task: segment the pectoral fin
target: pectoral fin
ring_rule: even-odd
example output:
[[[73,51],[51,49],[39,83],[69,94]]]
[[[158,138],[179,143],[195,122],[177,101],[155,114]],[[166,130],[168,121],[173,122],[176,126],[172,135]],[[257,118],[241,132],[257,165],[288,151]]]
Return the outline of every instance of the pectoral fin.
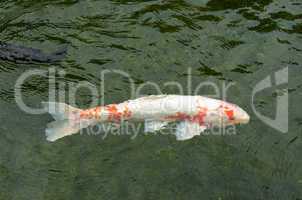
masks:
[[[145,123],[145,127],[144,132],[153,132],[157,131],[161,129],[168,124],[166,123],[168,122],[156,120],[146,120]]]
[[[199,124],[194,122],[186,121],[181,121],[177,126],[176,133],[175,131],[176,139],[179,140],[187,140],[192,138],[196,135],[200,135],[200,133],[204,131],[204,130],[208,128],[206,126],[202,126]]]

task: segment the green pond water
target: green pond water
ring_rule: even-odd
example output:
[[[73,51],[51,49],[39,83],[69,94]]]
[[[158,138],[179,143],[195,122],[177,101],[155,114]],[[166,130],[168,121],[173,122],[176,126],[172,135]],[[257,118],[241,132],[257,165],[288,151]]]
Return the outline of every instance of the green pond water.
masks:
[[[302,2],[298,0],[151,0],[110,0],[94,1],[66,0],[38,1],[2,0],[0,4],[0,41],[38,48],[49,53],[66,44],[69,53],[61,62],[54,64],[26,64],[0,61],[0,200],[10,200],[123,199],[211,199],[215,200],[234,199],[281,199],[302,200],[302,57]],[[177,141],[173,135],[161,134],[140,134],[132,140],[130,135],[109,135],[104,139],[99,135],[73,135],[51,143],[45,140],[45,125],[53,119],[48,114],[34,115],[24,112],[16,103],[14,93],[15,83],[24,72],[35,69],[47,70],[51,68],[65,71],[66,75],[57,77],[56,83],[62,86],[56,91],[70,91],[68,84],[87,81],[99,89],[104,89],[104,96],[100,93],[92,95],[89,91],[82,88],[76,94],[77,106],[87,108],[92,99],[105,99],[105,103],[116,103],[132,98],[128,79],[117,74],[108,75],[103,83],[100,73],[105,70],[119,70],[131,76],[137,90],[142,84],[153,82],[164,94],[180,94],[177,86],[165,84],[172,81],[179,83],[184,89],[184,94],[191,94],[201,82],[210,82],[222,89],[224,84],[233,84],[227,91],[226,99],[244,108],[251,116],[250,124],[237,126],[235,134],[221,135],[209,134],[181,142]],[[22,87],[22,97],[28,106],[39,107],[41,102],[48,99],[49,81],[46,75],[30,77]],[[261,115],[274,119],[278,100],[288,93],[288,133],[283,133],[265,123],[252,109],[252,104]],[[267,77],[272,77],[273,86],[258,92],[251,104],[252,91],[258,83]],[[288,76],[281,75],[288,83],[276,86],[275,73],[288,69]],[[141,89],[141,94],[158,94],[157,89],[150,84]],[[213,95],[213,87],[200,87],[199,95]]]

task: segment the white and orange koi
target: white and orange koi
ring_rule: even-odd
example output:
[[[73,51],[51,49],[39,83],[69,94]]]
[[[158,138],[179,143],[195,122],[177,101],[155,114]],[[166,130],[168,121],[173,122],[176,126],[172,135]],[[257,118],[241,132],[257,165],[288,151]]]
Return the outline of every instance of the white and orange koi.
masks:
[[[81,129],[98,122],[105,123],[120,123],[125,120],[130,121],[145,121],[145,132],[153,132],[162,129],[170,122],[179,122],[175,133],[177,140],[186,140],[198,135],[206,129],[213,126],[224,126],[249,122],[249,115],[243,109],[236,105],[220,100],[199,96],[164,95],[152,95],[133,100],[129,100],[119,104],[112,104],[85,110],[75,108],[63,103],[51,102],[44,102],[44,106],[56,121],[49,123],[46,132],[47,140],[54,141],[65,136],[75,134]]]

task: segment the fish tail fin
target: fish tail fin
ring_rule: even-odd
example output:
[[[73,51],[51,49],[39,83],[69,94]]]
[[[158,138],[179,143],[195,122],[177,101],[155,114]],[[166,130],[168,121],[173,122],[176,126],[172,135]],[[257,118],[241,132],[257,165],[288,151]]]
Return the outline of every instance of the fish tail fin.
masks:
[[[48,141],[54,142],[55,141],[66,136],[70,135],[75,134],[81,130],[82,128],[86,128],[87,127],[95,121],[91,119],[81,119],[81,109],[75,108],[64,103],[54,102],[42,102],[42,105],[47,112],[52,115],[52,116],[55,120],[55,121],[48,123],[45,133]]]

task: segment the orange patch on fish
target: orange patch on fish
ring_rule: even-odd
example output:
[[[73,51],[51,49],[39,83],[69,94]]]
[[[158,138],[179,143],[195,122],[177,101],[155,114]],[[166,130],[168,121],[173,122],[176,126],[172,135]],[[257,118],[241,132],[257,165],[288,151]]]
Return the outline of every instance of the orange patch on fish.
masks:
[[[80,118],[91,119],[96,118],[94,119],[99,119],[100,117],[100,115],[101,107],[95,107],[95,108],[84,110],[80,112]]]
[[[234,110],[226,106],[224,107],[224,111],[227,116],[229,120],[233,120],[234,118]]]
[[[206,108],[199,107],[198,110],[199,110],[197,114],[193,116],[193,117],[192,121],[195,122],[200,123],[198,124],[202,125],[204,124],[204,120],[207,114],[208,109]]]
[[[204,123],[204,118],[206,117],[207,113],[207,109],[205,108],[199,108],[199,110],[197,114],[192,116],[189,115],[181,112],[176,112],[176,114],[174,115],[169,116],[165,119],[172,120],[177,120],[181,121],[186,120],[194,122],[196,122],[201,125],[205,124]]]
[[[167,120],[189,120],[190,118],[190,116],[184,113],[180,112],[176,112],[176,114],[175,115],[171,115],[166,117]]]
[[[132,113],[129,109],[128,106],[125,106],[125,110],[123,112],[123,118],[126,118],[127,119],[131,117]]]
[[[112,104],[105,107],[105,108],[108,112],[109,115],[108,118],[109,121],[119,121],[121,117],[121,113],[119,112],[116,104]]]
[[[128,106],[125,106],[123,110],[121,112],[118,108],[117,105],[113,104],[111,105],[109,105],[105,107],[109,114],[108,119],[110,121],[121,121],[123,119],[127,119],[131,117],[132,113],[129,109]]]

